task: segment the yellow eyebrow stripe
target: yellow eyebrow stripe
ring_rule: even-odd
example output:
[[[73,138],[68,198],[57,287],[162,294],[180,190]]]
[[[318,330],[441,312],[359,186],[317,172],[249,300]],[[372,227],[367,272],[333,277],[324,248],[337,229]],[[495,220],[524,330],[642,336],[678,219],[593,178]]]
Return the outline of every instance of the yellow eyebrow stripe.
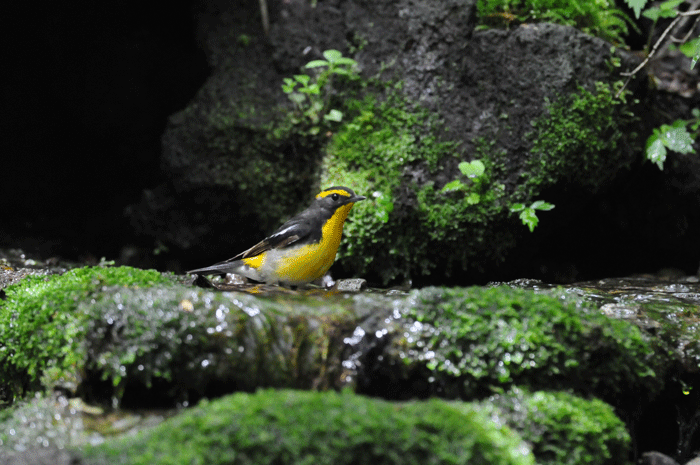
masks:
[[[333,190],[323,191],[316,196],[317,199],[326,197],[333,194],[338,194],[342,196],[349,197],[350,197],[350,195],[347,191],[343,190],[335,189]]]

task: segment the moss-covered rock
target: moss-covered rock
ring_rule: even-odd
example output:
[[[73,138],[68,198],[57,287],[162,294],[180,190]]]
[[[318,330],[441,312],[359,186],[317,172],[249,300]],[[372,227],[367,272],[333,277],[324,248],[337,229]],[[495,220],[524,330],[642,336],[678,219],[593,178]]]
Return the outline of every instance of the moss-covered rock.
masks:
[[[225,293],[183,288],[158,287],[146,290],[109,290],[94,302],[87,303],[79,310],[88,317],[84,348],[86,355],[85,367],[87,374],[81,388],[84,396],[101,401],[108,401],[112,395],[126,405],[172,405],[192,402],[204,396],[212,397],[240,390],[251,391],[261,387],[325,388],[339,385],[341,376],[340,356],[343,332],[354,328],[355,314],[339,301],[288,296],[283,298],[263,298],[241,293]]]
[[[338,258],[344,267],[362,276],[385,283],[409,278],[429,283],[438,275],[441,283],[453,276],[476,277],[499,264],[523,233],[509,207],[516,203],[531,204],[544,190],[564,181],[594,192],[633,160],[634,132],[629,130],[635,120],[624,97],[615,97],[620,84],[610,85],[604,61],[620,60],[606,45],[552,25],[541,25],[529,30],[518,30],[508,35],[499,31],[476,32],[459,71],[452,68],[434,81],[435,92],[443,97],[452,96],[449,106],[461,101],[478,122],[470,123],[434,104],[432,96],[415,103],[407,81],[392,88],[370,86],[365,90],[383,97],[345,100],[346,121],[332,136],[322,163],[321,185],[349,185],[376,200],[356,207]],[[532,60],[515,66],[523,71],[508,74],[501,69],[479,69],[497,53],[510,63],[518,63],[521,57],[512,57],[512,47],[524,47],[528,52],[543,53],[529,49],[542,40],[547,48],[560,41],[576,43],[573,51],[549,50],[547,60],[556,55],[559,76],[534,76],[543,69],[529,70]],[[584,54],[592,48],[600,54],[588,63],[598,81],[577,82],[580,65],[572,66],[573,55]],[[486,171],[478,180],[460,174],[459,161],[480,160]],[[444,188],[453,181],[461,181],[463,188],[452,190]],[[448,84],[454,79],[464,79],[470,86]],[[524,87],[533,89],[530,95],[515,90]],[[489,92],[512,97],[487,98]],[[477,115],[472,106],[489,108]]]
[[[610,319],[577,299],[556,293],[547,295],[504,287],[489,289],[426,288],[404,296],[358,295],[348,299],[341,296],[257,296],[240,293],[215,292],[178,285],[156,272],[119,268],[86,268],[47,278],[31,278],[7,289],[7,300],[0,305],[1,325],[6,336],[0,348],[3,388],[15,394],[60,384],[93,401],[131,405],[175,405],[241,390],[250,391],[260,387],[327,388],[353,384],[358,391],[389,398],[409,398],[433,395],[466,399],[479,398],[514,385],[569,389],[617,402],[618,397],[633,403],[653,396],[663,383],[665,352],[654,353],[654,347],[632,323]]]
[[[536,192],[563,180],[575,181],[594,190],[613,177],[620,168],[632,162],[632,156],[624,158],[615,155],[619,152],[628,153],[622,146],[635,138],[637,134],[625,132],[625,128],[630,127],[637,119],[625,104],[625,95],[615,97],[622,84],[609,85],[602,82],[597,82],[592,90],[581,87],[575,92],[561,96],[552,102],[548,102],[545,112],[533,121],[533,131],[526,136],[532,141],[531,157],[528,163],[529,174],[523,186]]]
[[[258,463],[266,463],[284,457],[284,463],[296,463],[294,453],[310,460],[325,453],[328,457],[319,462],[356,463],[363,458],[385,464],[401,448],[408,455],[396,457],[397,463],[412,463],[420,452],[434,458],[443,457],[446,450],[467,452],[457,460],[479,460],[480,455],[495,463],[530,463],[529,448],[538,464],[626,464],[630,448],[630,437],[610,406],[596,399],[588,400],[563,392],[531,392],[516,388],[477,403],[432,401],[428,402],[394,403],[356,396],[347,391],[342,394],[289,391],[259,391],[254,395],[237,394],[179,411],[104,411],[61,396],[37,397],[0,412],[0,447],[5,453],[0,460],[42,457],[62,451],[77,463],[137,463],[150,459],[160,462],[183,460],[208,449],[214,464],[228,450],[237,453],[231,464],[245,457]],[[87,444],[98,444],[104,440],[108,443],[97,447],[87,447],[87,454],[80,459]],[[185,449],[192,449],[181,458],[177,456]],[[273,446],[271,435],[279,439]]]
[[[509,429],[490,420],[481,408],[469,405],[457,407],[440,401],[398,404],[356,396],[346,392],[342,394],[292,391],[260,391],[255,394],[238,394],[202,404],[150,430],[136,436],[108,442],[85,450],[86,461],[96,464],[228,464],[273,463],[354,464],[358,463],[397,464],[467,463],[472,464],[533,464],[533,458],[518,436]]]
[[[437,395],[465,399],[483,397],[515,385],[529,386],[533,389],[570,389],[576,392],[595,395],[616,404],[632,405],[657,393],[663,384],[665,355],[655,353],[654,346],[635,325],[603,316],[593,307],[577,298],[556,292],[551,295],[504,287],[455,289],[429,288],[411,292],[407,299],[394,301],[391,312],[395,327],[378,335],[375,327],[366,327],[363,340],[356,345],[364,352],[359,359],[360,378],[367,384],[359,386],[360,391],[375,394],[390,392],[395,396]]]
[[[39,389],[41,375],[51,372],[51,376],[60,377],[72,373],[82,362],[79,346],[85,334],[86,315],[77,309],[81,303],[94,301],[107,286],[122,290],[138,288],[142,289],[156,285],[174,285],[173,279],[153,270],[143,270],[127,267],[108,268],[98,267],[86,267],[70,270],[62,275],[40,276],[30,276],[4,290],[5,299],[0,301],[0,384],[10,398],[27,391]]]
[[[509,427],[515,430],[530,444],[537,463],[543,465],[581,465],[585,464],[614,465],[627,463],[629,459],[631,440],[623,422],[615,414],[611,406],[597,399],[586,400],[566,392],[553,392],[539,391],[532,393],[516,388],[502,394],[492,396],[481,404],[486,407],[493,408]]]
[[[448,196],[437,188],[435,178],[443,178],[445,169],[457,164],[461,152],[457,143],[444,139],[445,128],[437,118],[419,106],[413,105],[396,93],[391,93],[387,101],[379,102],[372,97],[346,102],[346,114],[354,117],[337,132],[328,145],[321,176],[321,185],[349,185],[373,200],[355,206],[345,227],[345,238],[337,255],[343,265],[368,278],[377,278],[385,283],[401,278],[429,275],[439,268],[441,273],[478,267],[475,260],[498,260],[512,244],[512,235],[507,231],[494,227],[507,211],[503,187],[496,180],[494,156],[483,159],[490,170],[478,185],[467,180],[469,190],[479,196],[478,202],[469,202],[463,192]],[[446,184],[442,179],[437,184]]]

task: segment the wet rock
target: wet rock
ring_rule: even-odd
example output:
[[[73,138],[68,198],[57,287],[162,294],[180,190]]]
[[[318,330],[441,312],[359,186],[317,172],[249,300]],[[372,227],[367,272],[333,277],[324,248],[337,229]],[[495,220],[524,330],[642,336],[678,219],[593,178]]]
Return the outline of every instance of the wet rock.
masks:
[[[367,288],[367,281],[360,278],[354,279],[343,279],[338,281],[334,288],[340,292],[358,292],[362,290]]]
[[[643,453],[641,458],[637,461],[638,465],[679,465],[676,461],[664,454],[654,451]]]

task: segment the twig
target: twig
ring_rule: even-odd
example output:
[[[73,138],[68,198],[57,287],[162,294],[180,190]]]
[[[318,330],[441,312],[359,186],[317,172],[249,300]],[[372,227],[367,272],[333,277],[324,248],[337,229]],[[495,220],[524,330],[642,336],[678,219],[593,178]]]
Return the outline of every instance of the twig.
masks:
[[[269,22],[269,18],[267,4],[266,0],[259,0],[260,7],[261,13],[262,23],[265,35],[269,37],[269,29],[270,27]]]
[[[645,58],[633,71],[626,73],[621,73],[622,76],[627,76],[626,81],[616,94],[616,99],[620,96],[631,80],[641,69],[643,69],[654,56],[663,43],[666,46],[665,41],[666,37],[678,24],[682,19],[683,21],[682,25],[684,26],[691,16],[695,16],[700,15],[700,9],[694,9],[684,12],[679,12],[672,22],[668,25],[654,45],[649,53]],[[691,7],[696,7],[700,2],[697,0],[691,3]],[[687,40],[688,35],[684,40]]]
[[[687,42],[692,34],[694,32],[697,25],[700,20],[700,16],[697,16],[693,24],[688,30],[688,31],[685,36],[681,39],[677,39],[673,36],[672,40],[677,43],[682,43],[680,44]]]
[[[653,56],[660,45],[676,24],[680,21],[681,17],[677,16],[669,25],[664,31],[660,37],[656,42],[650,52],[642,62],[642,63],[635,68],[632,72],[626,73],[621,73],[622,76],[627,76],[627,79],[624,84],[616,94],[616,99],[620,96],[635,74],[639,72],[650,60]]]

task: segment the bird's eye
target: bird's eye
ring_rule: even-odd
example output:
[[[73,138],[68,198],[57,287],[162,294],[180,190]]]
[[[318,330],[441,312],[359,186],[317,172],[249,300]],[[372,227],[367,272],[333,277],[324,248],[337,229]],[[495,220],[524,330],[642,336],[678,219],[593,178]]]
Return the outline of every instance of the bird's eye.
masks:
[[[338,201],[340,196],[338,195],[340,194],[335,193],[331,195],[332,200],[334,201]]]

